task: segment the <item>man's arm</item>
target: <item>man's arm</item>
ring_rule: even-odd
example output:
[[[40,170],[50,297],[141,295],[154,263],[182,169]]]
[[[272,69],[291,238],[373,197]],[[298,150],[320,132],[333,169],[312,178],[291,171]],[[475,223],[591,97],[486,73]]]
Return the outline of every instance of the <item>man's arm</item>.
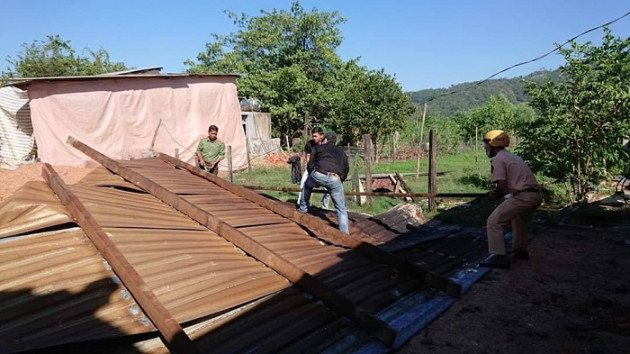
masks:
[[[342,178],[342,182],[346,180],[348,176],[349,170],[349,164],[348,159],[344,151],[342,161],[343,174]]]
[[[199,166],[204,167],[205,163],[205,162],[201,153],[201,148],[202,142],[200,141],[198,145],[196,150],[196,154],[199,164]]]
[[[493,200],[499,199],[508,193],[507,185],[507,181],[503,180],[496,181],[497,184],[496,189],[488,193],[488,197]]]
[[[311,150],[310,158],[308,160],[307,166],[307,170],[309,173],[313,171],[315,167],[317,156],[317,147],[316,147]]]
[[[219,143],[219,150],[217,158],[213,161],[212,166],[213,167],[217,164],[223,159],[225,158],[225,144],[223,143]]]

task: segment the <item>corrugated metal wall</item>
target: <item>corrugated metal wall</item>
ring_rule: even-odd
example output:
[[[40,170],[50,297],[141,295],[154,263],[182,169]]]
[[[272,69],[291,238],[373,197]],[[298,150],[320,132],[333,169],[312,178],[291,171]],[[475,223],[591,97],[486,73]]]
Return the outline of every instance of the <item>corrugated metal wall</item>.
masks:
[[[29,156],[33,148],[34,142],[33,131],[30,114],[29,102],[27,92],[12,86],[0,87],[0,167],[5,168],[15,168],[36,156]]]

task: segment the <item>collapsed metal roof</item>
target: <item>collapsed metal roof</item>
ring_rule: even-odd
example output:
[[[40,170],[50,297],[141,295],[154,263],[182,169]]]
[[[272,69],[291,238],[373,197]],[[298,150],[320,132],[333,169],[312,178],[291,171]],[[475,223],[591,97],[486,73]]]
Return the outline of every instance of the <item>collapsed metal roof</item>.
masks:
[[[54,168],[47,182],[31,182],[0,206],[0,341],[11,352],[60,346],[86,349],[103,348],[136,351],[182,351],[178,344],[190,342],[200,352],[352,351],[363,348],[383,352],[398,347],[432,318],[426,312],[450,306],[463,283],[464,290],[484,273],[484,269],[469,269],[464,266],[485,252],[485,242],[474,230],[448,227],[420,229],[404,234],[377,221],[351,217],[352,238],[339,235],[338,230],[316,216],[299,214],[287,206],[243,189],[161,154],[159,158],[125,161],[113,161],[78,143],[77,147],[117,174],[99,168],[74,186],[55,185]],[[175,339],[164,332],[164,320],[172,317],[183,330]],[[110,244],[105,250],[92,233],[100,228]],[[138,289],[156,297],[156,303],[148,302]],[[322,218],[335,222],[333,215],[323,213]],[[84,212],[77,216],[75,204]],[[138,279],[124,273],[137,272]],[[155,315],[155,307],[165,310]]]

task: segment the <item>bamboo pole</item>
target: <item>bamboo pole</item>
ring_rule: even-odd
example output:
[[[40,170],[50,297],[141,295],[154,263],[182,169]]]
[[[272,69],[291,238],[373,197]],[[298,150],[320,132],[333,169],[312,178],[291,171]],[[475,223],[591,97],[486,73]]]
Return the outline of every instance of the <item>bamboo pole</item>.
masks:
[[[420,129],[420,134],[419,149],[417,159],[416,178],[418,178],[420,174],[420,166],[422,151],[423,132],[424,128],[425,120],[427,109],[427,103],[425,103],[424,106],[422,117],[422,121]]]

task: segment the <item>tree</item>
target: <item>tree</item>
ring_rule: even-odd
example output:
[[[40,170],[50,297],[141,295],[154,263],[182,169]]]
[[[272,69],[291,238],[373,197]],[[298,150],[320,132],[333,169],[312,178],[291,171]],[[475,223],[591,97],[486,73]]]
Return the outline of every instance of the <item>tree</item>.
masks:
[[[7,60],[10,66],[7,72],[2,73],[3,76],[12,77],[41,77],[70,76],[93,75],[118,71],[127,70],[127,67],[121,62],[111,62],[107,51],[103,49],[95,51],[86,48],[89,56],[85,57],[76,54],[75,50],[71,46],[69,41],[61,39],[59,35],[48,35],[46,41],[40,41],[36,40],[30,44],[23,43],[22,47],[23,49],[17,56],[17,58],[8,57]]]
[[[535,113],[529,105],[524,103],[515,105],[501,93],[498,97],[492,96],[488,99],[484,105],[470,110],[457,112],[453,117],[454,120],[460,127],[464,140],[468,140],[475,135],[476,130],[482,133],[490,130],[499,129],[506,131],[512,135],[518,126],[520,126],[535,119],[536,117]]]
[[[305,11],[299,2],[293,2],[290,11],[279,10],[261,11],[261,16],[253,17],[226,12],[239,30],[224,36],[212,34],[213,42],[206,44],[206,49],[197,56],[197,62],[188,60],[184,63],[189,66],[188,72],[240,73],[245,75],[237,80],[239,95],[258,98],[272,115],[274,133],[278,135],[289,135],[303,127],[303,116],[307,111],[314,123],[338,130],[344,140],[351,140],[364,133],[382,136],[392,130],[383,123],[398,114],[403,114],[399,119],[404,120],[404,114],[410,111],[408,99],[393,78],[382,71],[370,71],[358,65],[356,59],[346,63],[339,58],[335,51],[342,41],[341,33],[338,26],[346,20],[336,12]],[[390,126],[395,128],[397,123]]]
[[[543,117],[519,127],[519,134],[526,139],[519,146],[520,155],[530,161],[534,168],[570,186],[570,191],[578,201],[583,199],[589,191],[593,190],[610,171],[621,170],[623,162],[628,161],[628,154],[621,149],[621,141],[630,134],[630,47],[630,38],[615,38],[607,27],[600,47],[590,43],[580,44],[572,41],[569,48],[559,47],[559,51],[564,57],[567,63],[560,69],[566,80],[559,83],[548,81],[544,84],[528,83],[527,90],[532,98],[532,105]]]

